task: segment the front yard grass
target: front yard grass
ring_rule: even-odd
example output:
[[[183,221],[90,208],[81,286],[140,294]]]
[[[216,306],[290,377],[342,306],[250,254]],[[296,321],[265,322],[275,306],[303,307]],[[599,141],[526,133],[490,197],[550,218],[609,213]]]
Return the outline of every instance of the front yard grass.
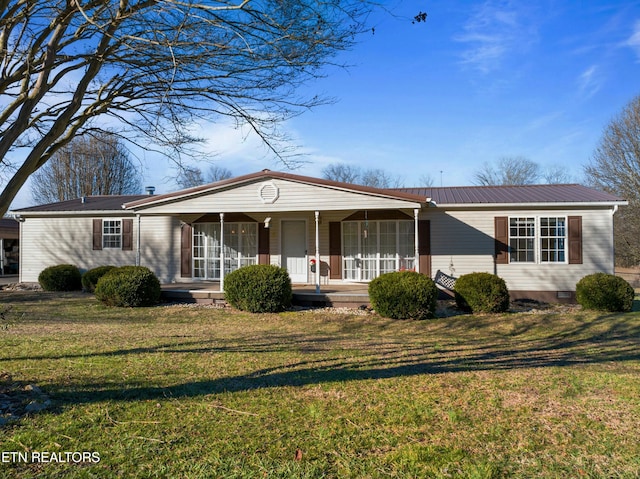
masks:
[[[51,398],[51,407],[0,426],[0,452],[97,452],[100,462],[21,461],[2,455],[0,477],[25,478],[154,477],[189,478],[234,477],[302,478],[549,477],[635,478],[640,476],[640,313],[604,314],[572,309],[476,316],[465,315],[422,321],[388,320],[375,315],[306,311],[256,315],[225,309],[179,306],[132,309],[105,308],[87,294],[0,293],[0,307],[10,305],[8,326],[0,332],[0,372],[8,372],[16,383],[37,385]]]

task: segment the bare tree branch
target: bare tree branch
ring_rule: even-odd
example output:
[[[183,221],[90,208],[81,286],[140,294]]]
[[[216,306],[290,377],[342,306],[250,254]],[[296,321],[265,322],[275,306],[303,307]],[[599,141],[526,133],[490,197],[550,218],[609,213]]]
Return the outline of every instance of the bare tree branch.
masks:
[[[640,244],[637,240],[640,236],[640,96],[637,96],[624,107],[620,114],[608,124],[590,161],[583,169],[589,183],[596,187],[617,195],[627,200],[629,205],[620,209],[619,213],[614,216],[616,259],[616,263],[623,266],[634,266],[640,264]]]
[[[124,124],[123,137],[140,144],[143,138],[176,159],[196,139],[189,132],[190,126],[201,120],[216,121],[222,114],[254,129],[275,158],[286,163],[290,154],[277,127],[281,122],[325,100],[317,97],[301,98],[295,93],[298,87],[320,76],[322,67],[331,63],[337,53],[352,46],[373,4],[365,0],[338,0],[330,2],[314,2],[307,0],[57,0],[41,1],[15,0],[2,3],[0,10],[0,167],[15,162],[18,168],[0,195],[0,213],[4,213],[26,179],[51,158],[75,136],[103,125]]]

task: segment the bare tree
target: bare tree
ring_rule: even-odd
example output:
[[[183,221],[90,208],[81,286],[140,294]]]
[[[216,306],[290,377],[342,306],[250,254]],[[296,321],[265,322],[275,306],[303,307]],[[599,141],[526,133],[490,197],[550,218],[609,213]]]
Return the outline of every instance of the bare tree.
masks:
[[[324,168],[322,172],[323,178],[338,182],[351,183],[357,183],[361,173],[360,168],[343,163],[333,163]]]
[[[0,216],[4,213],[25,181],[77,135],[106,124],[127,126],[121,136],[132,142],[171,153],[175,159],[196,139],[189,132],[194,122],[229,117],[252,128],[279,159],[286,161],[277,126],[281,121],[322,102],[318,97],[299,98],[296,88],[319,75],[322,67],[331,62],[337,53],[353,45],[356,34],[364,30],[363,21],[372,5],[366,0],[337,0],[330,2],[310,2],[302,0],[230,0],[213,2],[208,0],[58,0],[39,1],[15,0],[0,2],[0,164],[7,166],[13,160],[15,169],[0,195]],[[15,153],[18,148],[25,148],[24,156]]]
[[[403,182],[401,178],[382,169],[368,169],[361,173],[358,183],[367,186],[379,188],[399,188],[403,186]]]
[[[180,188],[188,188],[219,181],[233,177],[233,173],[228,169],[217,165],[214,165],[209,168],[206,177],[200,168],[184,166],[180,169],[175,181]]]
[[[614,216],[615,228],[616,264],[624,266],[628,266],[640,264],[640,202],[640,95],[630,101],[623,109],[606,127],[598,145],[589,163],[584,168],[585,176],[591,185],[624,198],[629,202],[629,206],[620,208],[619,213]]]
[[[404,186],[401,178],[393,175],[382,169],[371,169],[363,170],[358,167],[341,163],[335,163],[329,165],[323,169],[323,178],[336,181],[380,188],[398,188]]]
[[[417,186],[424,187],[433,187],[434,185],[434,181],[433,177],[429,174],[424,174],[419,177],[419,185]]]
[[[179,172],[178,176],[176,177],[176,181],[177,185],[181,188],[189,188],[201,185],[205,183],[202,172],[198,167],[182,167]]]
[[[545,183],[550,184],[565,184],[572,183],[576,182],[575,179],[569,171],[563,166],[556,165],[547,167],[542,171],[541,176]]]
[[[229,169],[222,167],[218,165],[212,165],[208,171],[207,178],[209,182],[215,182],[224,180],[229,179],[233,177],[233,173]]]
[[[485,162],[481,169],[475,172],[473,180],[474,184],[482,186],[501,185],[520,185],[533,184],[539,181],[541,175],[540,166],[536,163],[524,157],[504,157],[499,159],[495,165]]]
[[[31,189],[32,197],[36,203],[47,203],[72,199],[84,196],[102,195],[139,194],[141,189],[141,172],[132,161],[119,138],[104,133],[93,136],[77,137],[55,153],[50,161],[34,173]]]

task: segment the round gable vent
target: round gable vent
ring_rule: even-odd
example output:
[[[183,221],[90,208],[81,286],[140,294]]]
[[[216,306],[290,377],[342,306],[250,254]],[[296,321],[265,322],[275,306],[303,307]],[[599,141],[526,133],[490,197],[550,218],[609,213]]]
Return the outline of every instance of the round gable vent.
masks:
[[[258,192],[260,200],[265,204],[269,204],[273,203],[278,200],[279,194],[279,189],[272,181],[261,184],[259,188]]]

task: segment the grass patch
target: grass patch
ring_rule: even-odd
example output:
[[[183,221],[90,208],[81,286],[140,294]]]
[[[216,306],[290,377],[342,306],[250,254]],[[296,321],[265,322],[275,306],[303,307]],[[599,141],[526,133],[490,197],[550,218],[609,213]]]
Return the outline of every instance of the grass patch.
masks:
[[[35,384],[51,398],[51,407],[0,426],[0,452],[98,452],[100,462],[69,463],[8,461],[0,463],[0,477],[102,477],[269,478],[452,477],[482,478],[523,477],[638,477],[640,470],[640,313],[606,314],[580,311],[461,316],[423,321],[393,321],[374,315],[331,314],[313,311],[255,315],[231,310],[173,306],[136,309],[108,309],[84,294],[1,293],[0,299],[15,320],[0,335],[0,368],[22,384]]]

